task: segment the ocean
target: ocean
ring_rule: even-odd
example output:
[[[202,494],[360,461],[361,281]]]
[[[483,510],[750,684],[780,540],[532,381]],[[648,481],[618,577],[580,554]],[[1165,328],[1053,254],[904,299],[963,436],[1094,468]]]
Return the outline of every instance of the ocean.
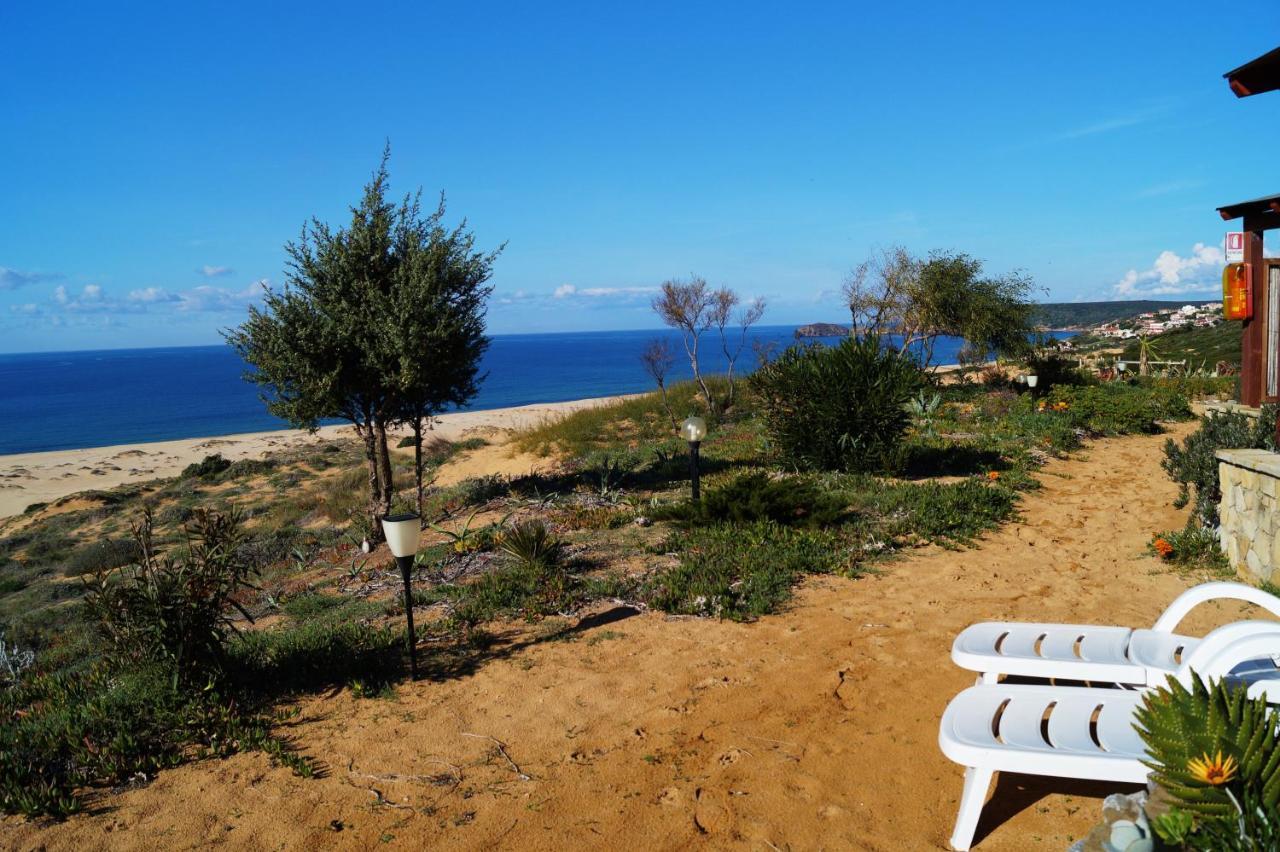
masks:
[[[230,434],[288,428],[288,424],[268,414],[255,386],[241,379],[247,367],[229,346],[212,346],[0,355],[0,455]],[[653,388],[637,357],[654,337],[668,338],[678,359],[670,380],[688,379],[691,372],[677,333],[667,330],[494,335],[481,369],[487,374],[470,409],[489,409],[645,391]],[[795,326],[769,326],[753,329],[738,368],[747,373],[757,363],[751,343],[784,348],[795,343]],[[706,335],[701,359],[707,372],[721,372],[726,365],[716,335]],[[954,363],[961,341],[944,337],[935,349],[937,363]],[[829,344],[840,338],[814,338]]]

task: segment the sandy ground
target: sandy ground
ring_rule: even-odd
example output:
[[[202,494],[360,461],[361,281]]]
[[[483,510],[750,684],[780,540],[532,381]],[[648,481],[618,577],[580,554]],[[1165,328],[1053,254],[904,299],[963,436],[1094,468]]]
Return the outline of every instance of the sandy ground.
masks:
[[[344,426],[325,426],[314,434],[295,429],[82,449],[0,456],[0,519],[17,514],[33,503],[47,502],[88,489],[108,489],[124,484],[177,475],[189,464],[215,452],[231,460],[258,458],[270,453],[340,437],[355,437],[352,428]],[[613,397],[479,411],[458,412],[441,416],[433,431],[435,435],[452,440],[467,434],[526,427],[547,418],[617,398]],[[462,478],[493,472],[527,471],[536,461],[533,457],[503,461],[501,471],[486,469],[494,464],[494,454],[474,454],[475,470],[461,464],[450,466],[449,477]]]
[[[508,849],[631,848],[868,849],[945,849],[962,784],[962,769],[943,758],[936,745],[937,722],[948,699],[974,679],[948,662],[949,643],[962,627],[984,618],[1146,624],[1194,578],[1169,573],[1143,552],[1152,531],[1181,525],[1186,516],[1169,505],[1176,490],[1157,468],[1163,435],[1100,441],[1077,459],[1050,464],[1041,491],[1026,497],[1022,522],[1008,525],[971,551],[923,549],[863,579],[817,578],[806,583],[787,612],[746,625],[607,609],[583,620],[573,641],[537,641],[538,629],[512,624],[489,660],[473,671],[399,687],[395,698],[355,700],[347,690],[306,700],[292,733],[303,750],[328,764],[325,778],[301,780],[255,753],[168,770],[146,786],[94,801],[92,814],[42,826],[12,818],[0,822],[0,847],[24,849],[180,849],[213,844],[255,849],[374,848]],[[1062,849],[1099,819],[1100,799],[1115,786],[1008,775],[1000,779],[978,829],[979,848],[993,850]],[[1244,604],[1209,604],[1195,611],[1183,628],[1197,634],[1246,612]]]

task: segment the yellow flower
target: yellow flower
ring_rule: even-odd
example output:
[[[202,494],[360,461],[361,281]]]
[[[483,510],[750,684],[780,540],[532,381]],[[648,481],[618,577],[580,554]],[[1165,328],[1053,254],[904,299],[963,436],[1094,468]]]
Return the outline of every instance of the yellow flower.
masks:
[[[1233,756],[1224,757],[1220,749],[1212,759],[1207,753],[1198,758],[1191,759],[1188,764],[1188,771],[1198,780],[1211,786],[1223,786],[1235,777],[1237,769],[1235,760]]]

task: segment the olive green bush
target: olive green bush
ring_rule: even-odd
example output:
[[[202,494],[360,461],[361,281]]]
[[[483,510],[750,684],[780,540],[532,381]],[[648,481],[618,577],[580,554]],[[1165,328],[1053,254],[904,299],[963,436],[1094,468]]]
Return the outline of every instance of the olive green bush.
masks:
[[[802,470],[889,471],[901,463],[900,443],[911,419],[906,405],[923,383],[921,368],[910,358],[883,348],[876,337],[850,338],[833,347],[792,347],[753,374],[749,385],[757,398],[771,447],[782,463]]]
[[[1166,441],[1161,467],[1179,486],[1179,495],[1174,505],[1181,509],[1194,499],[1194,507],[1187,526],[1215,527],[1219,524],[1218,507],[1222,497],[1216,452],[1221,449],[1265,449],[1275,451],[1274,426],[1276,415],[1276,406],[1264,406],[1259,417],[1253,418],[1238,412],[1219,412],[1201,418],[1200,428],[1178,444],[1172,438]]]

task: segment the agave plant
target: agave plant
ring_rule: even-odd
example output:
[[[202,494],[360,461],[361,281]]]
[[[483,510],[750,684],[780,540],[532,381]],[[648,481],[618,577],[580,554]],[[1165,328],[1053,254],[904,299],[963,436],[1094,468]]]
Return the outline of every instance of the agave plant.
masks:
[[[498,546],[501,551],[509,556],[521,567],[537,569],[549,567],[557,562],[563,543],[552,534],[544,522],[537,520],[529,520],[517,524],[501,533]]]
[[[1200,820],[1236,819],[1240,814],[1242,799],[1273,813],[1280,802],[1280,712],[1269,709],[1265,698],[1247,699],[1246,690],[1218,681],[1208,685],[1194,673],[1190,690],[1171,676],[1167,687],[1147,694],[1137,714],[1138,730],[1146,745],[1153,779],[1176,800],[1178,807]]]

